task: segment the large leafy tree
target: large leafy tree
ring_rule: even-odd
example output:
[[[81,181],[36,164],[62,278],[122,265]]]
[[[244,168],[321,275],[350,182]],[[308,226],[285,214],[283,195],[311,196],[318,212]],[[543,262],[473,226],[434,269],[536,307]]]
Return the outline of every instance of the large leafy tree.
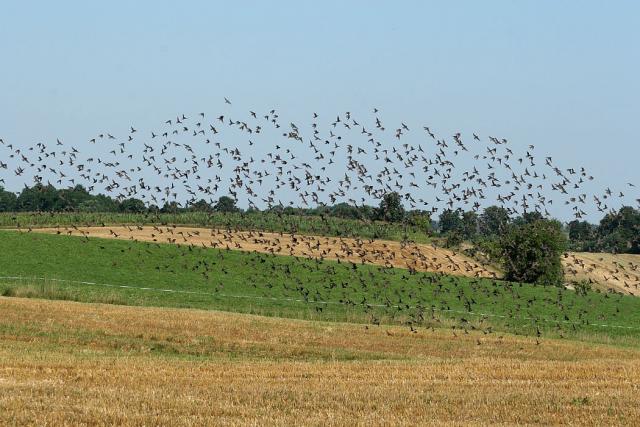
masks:
[[[52,185],[43,185],[38,183],[32,187],[25,187],[21,192],[16,201],[16,208],[21,211],[59,211],[63,210],[67,207],[68,202],[60,198],[59,193]]]
[[[5,191],[3,187],[0,187],[0,212],[8,212],[12,211],[16,209],[16,204],[17,196],[11,192]]]
[[[567,224],[567,229],[570,245],[572,250],[583,251],[587,251],[595,249],[597,245],[595,239],[595,235],[596,227],[586,221],[573,220]]]
[[[236,201],[232,198],[227,196],[221,196],[218,200],[213,209],[217,212],[231,213],[236,212],[240,210],[236,205]]]
[[[356,207],[346,203],[339,203],[339,204],[332,206],[329,212],[330,212],[331,216],[340,217],[342,218],[361,219],[361,214],[360,210]]]
[[[141,213],[146,212],[147,209],[143,201],[135,198],[124,199],[120,204],[119,209],[121,212],[132,213]]]
[[[551,285],[561,285],[563,280],[563,269],[561,261],[561,257],[567,246],[567,241],[561,225],[558,221],[539,219],[534,221],[517,223],[510,226],[500,239],[500,245],[505,272],[505,279],[513,281]]]
[[[414,210],[409,212],[407,216],[407,223],[412,226],[417,227],[421,231],[426,234],[431,234],[432,230],[431,217],[428,211]]]
[[[507,210],[501,207],[495,206],[489,206],[484,210],[479,219],[479,231],[482,236],[487,237],[492,237],[499,236],[506,228],[510,220],[509,215]]]
[[[476,238],[478,234],[479,219],[477,213],[473,211],[467,211],[462,214],[462,228],[461,230],[463,238],[468,240],[472,240]]]
[[[607,214],[600,222],[596,232],[598,240],[598,245],[602,250],[619,253],[640,253],[640,211],[628,206],[624,206],[617,212]]]
[[[83,203],[89,201],[94,197],[81,185],[76,185],[75,187],[67,189],[58,190],[58,196],[61,201],[64,205],[66,210],[77,210]]]
[[[456,233],[461,234],[463,229],[463,222],[459,210],[451,210],[447,209],[440,214],[438,223],[439,229],[441,233]]]
[[[377,211],[377,219],[392,222],[402,222],[405,218],[405,211],[400,194],[396,192],[391,192],[384,195],[380,203],[380,205]]]
[[[211,212],[213,208],[212,207],[208,202],[203,199],[201,199],[189,205],[189,209],[190,211],[199,212]]]

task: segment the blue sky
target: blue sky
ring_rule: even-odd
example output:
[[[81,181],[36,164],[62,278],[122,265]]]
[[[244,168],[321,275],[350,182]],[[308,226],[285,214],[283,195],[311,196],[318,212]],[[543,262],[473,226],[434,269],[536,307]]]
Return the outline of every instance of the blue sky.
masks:
[[[129,125],[152,126],[181,111],[194,112],[220,108],[223,95],[232,99],[235,108],[260,111],[276,107],[282,117],[303,121],[313,112],[370,111],[375,105],[389,118],[417,126],[428,125],[447,135],[458,131],[500,135],[525,148],[529,143],[567,167],[585,166],[604,185],[619,187],[626,182],[640,183],[638,121],[640,114],[640,26],[640,3],[629,1],[467,1],[445,2],[411,1],[276,1],[272,2],[58,1],[4,2],[0,16],[0,137],[18,144],[62,139],[82,141],[104,129],[127,129]]]

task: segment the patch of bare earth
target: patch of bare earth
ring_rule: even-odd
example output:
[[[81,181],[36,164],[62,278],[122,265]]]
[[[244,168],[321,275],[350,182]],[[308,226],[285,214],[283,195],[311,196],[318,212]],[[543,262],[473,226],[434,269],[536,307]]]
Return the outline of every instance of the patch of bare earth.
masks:
[[[626,294],[640,296],[640,255],[624,254],[592,253],[569,253],[564,257],[563,262],[565,269],[565,275],[568,280],[585,280],[593,282],[596,287],[600,287],[604,290],[612,290]]]

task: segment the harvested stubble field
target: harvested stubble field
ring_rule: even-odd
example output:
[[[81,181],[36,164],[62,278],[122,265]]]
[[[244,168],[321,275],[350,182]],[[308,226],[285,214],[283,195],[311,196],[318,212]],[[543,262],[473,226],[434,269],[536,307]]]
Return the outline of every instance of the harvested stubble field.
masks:
[[[37,232],[57,233],[95,237],[202,246],[212,246],[229,249],[337,260],[371,264],[472,277],[498,277],[501,273],[493,266],[482,264],[458,252],[424,243],[413,243],[403,244],[397,241],[320,236],[256,231],[231,231],[223,229],[164,226],[139,226],[121,225],[102,227],[62,227],[32,229]],[[567,280],[591,280],[595,287],[604,290],[610,289],[630,295],[640,295],[640,255],[587,253],[569,253],[562,259]]]
[[[0,423],[50,425],[77,424],[164,425],[266,425],[304,424],[308,425],[525,424],[534,423],[600,425],[640,423],[640,408],[636,403],[640,385],[640,351],[560,340],[530,338],[474,332],[453,336],[451,331],[422,329],[413,334],[405,328],[287,320],[237,314],[178,309],[127,307],[0,297]]]
[[[610,288],[623,293],[636,296],[640,296],[640,255],[630,254],[588,253],[578,252],[580,253],[570,253],[565,256],[563,260],[565,267],[565,273],[568,278],[572,278],[576,280],[589,280],[600,285],[601,288],[609,289]]]

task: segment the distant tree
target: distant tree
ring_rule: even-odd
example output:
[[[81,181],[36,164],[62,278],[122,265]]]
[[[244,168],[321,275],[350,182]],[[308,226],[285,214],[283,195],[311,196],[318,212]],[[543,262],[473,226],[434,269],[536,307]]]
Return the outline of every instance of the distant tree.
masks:
[[[332,216],[343,218],[354,219],[361,219],[361,214],[358,208],[352,205],[345,203],[340,203],[335,205],[330,208],[329,213]]]
[[[76,185],[75,187],[67,189],[58,190],[58,196],[63,205],[65,210],[78,210],[83,203],[89,201],[94,197],[81,185]]]
[[[462,234],[463,226],[463,222],[459,210],[453,210],[447,209],[440,214],[438,224],[440,233],[444,234],[449,233],[455,233]]]
[[[52,185],[43,185],[39,183],[31,187],[25,187],[17,198],[16,203],[17,210],[22,211],[58,211],[62,210],[66,207],[67,203],[59,197],[58,191]]]
[[[467,211],[462,213],[461,233],[462,237],[466,240],[472,240],[476,238],[478,234],[479,224],[479,219],[477,214],[473,211]]]
[[[161,213],[168,213],[175,214],[182,211],[180,204],[175,201],[170,201],[172,202],[166,202],[160,210]]]
[[[367,205],[363,205],[363,206],[358,207],[360,214],[360,218],[368,220],[374,220],[375,218],[375,214],[376,208],[372,206]]]
[[[201,199],[196,202],[190,204],[188,209],[193,212],[210,212],[214,209],[213,208],[210,204],[203,199]]]
[[[405,211],[400,194],[396,192],[391,192],[384,195],[377,210],[376,219],[377,219],[389,222],[402,222],[405,218]]]
[[[415,210],[408,213],[407,218],[407,223],[412,226],[418,228],[422,232],[426,234],[432,234],[432,223],[429,211],[421,211]]]
[[[561,257],[567,246],[567,242],[560,223],[556,221],[542,219],[534,221],[512,224],[500,238],[500,246],[505,272],[505,278],[512,281],[550,285],[561,285],[563,280],[563,269],[561,261]]]
[[[594,250],[597,244],[595,236],[596,227],[586,221],[573,220],[567,224],[567,229],[570,248],[577,251],[587,251]]]
[[[77,210],[81,212],[117,212],[119,209],[119,205],[116,201],[106,196],[102,195],[98,195],[84,201],[78,206]]]
[[[624,206],[617,212],[607,214],[600,222],[597,228],[596,233],[598,241],[598,245],[601,250],[618,253],[640,253],[640,211],[628,206]]]
[[[92,198],[97,202],[100,212],[117,212],[119,208],[118,202],[111,198],[107,196],[102,194],[97,195]]]
[[[120,203],[119,210],[126,213],[143,213],[147,210],[145,205],[143,201],[135,198],[130,198],[124,200]]]
[[[587,241],[593,237],[594,228],[591,224],[585,221],[572,220],[574,221],[569,222],[567,226],[569,239],[572,241],[581,242]]]
[[[17,197],[14,193],[6,191],[3,187],[0,186],[0,212],[10,212],[16,210],[16,205]]]
[[[294,207],[292,206],[287,206],[282,209],[282,213],[285,215],[295,215],[300,212]]]
[[[226,196],[221,196],[213,207],[214,211],[218,212],[229,213],[239,212],[241,210],[236,206],[236,202],[233,198]]]
[[[541,213],[537,211],[532,211],[534,212],[524,212],[521,216],[514,219],[513,221],[514,223],[519,225],[524,224],[535,222],[544,218]]]
[[[506,209],[496,206],[488,206],[479,217],[479,233],[485,237],[495,237],[500,235],[506,228],[509,222],[509,215]]]

